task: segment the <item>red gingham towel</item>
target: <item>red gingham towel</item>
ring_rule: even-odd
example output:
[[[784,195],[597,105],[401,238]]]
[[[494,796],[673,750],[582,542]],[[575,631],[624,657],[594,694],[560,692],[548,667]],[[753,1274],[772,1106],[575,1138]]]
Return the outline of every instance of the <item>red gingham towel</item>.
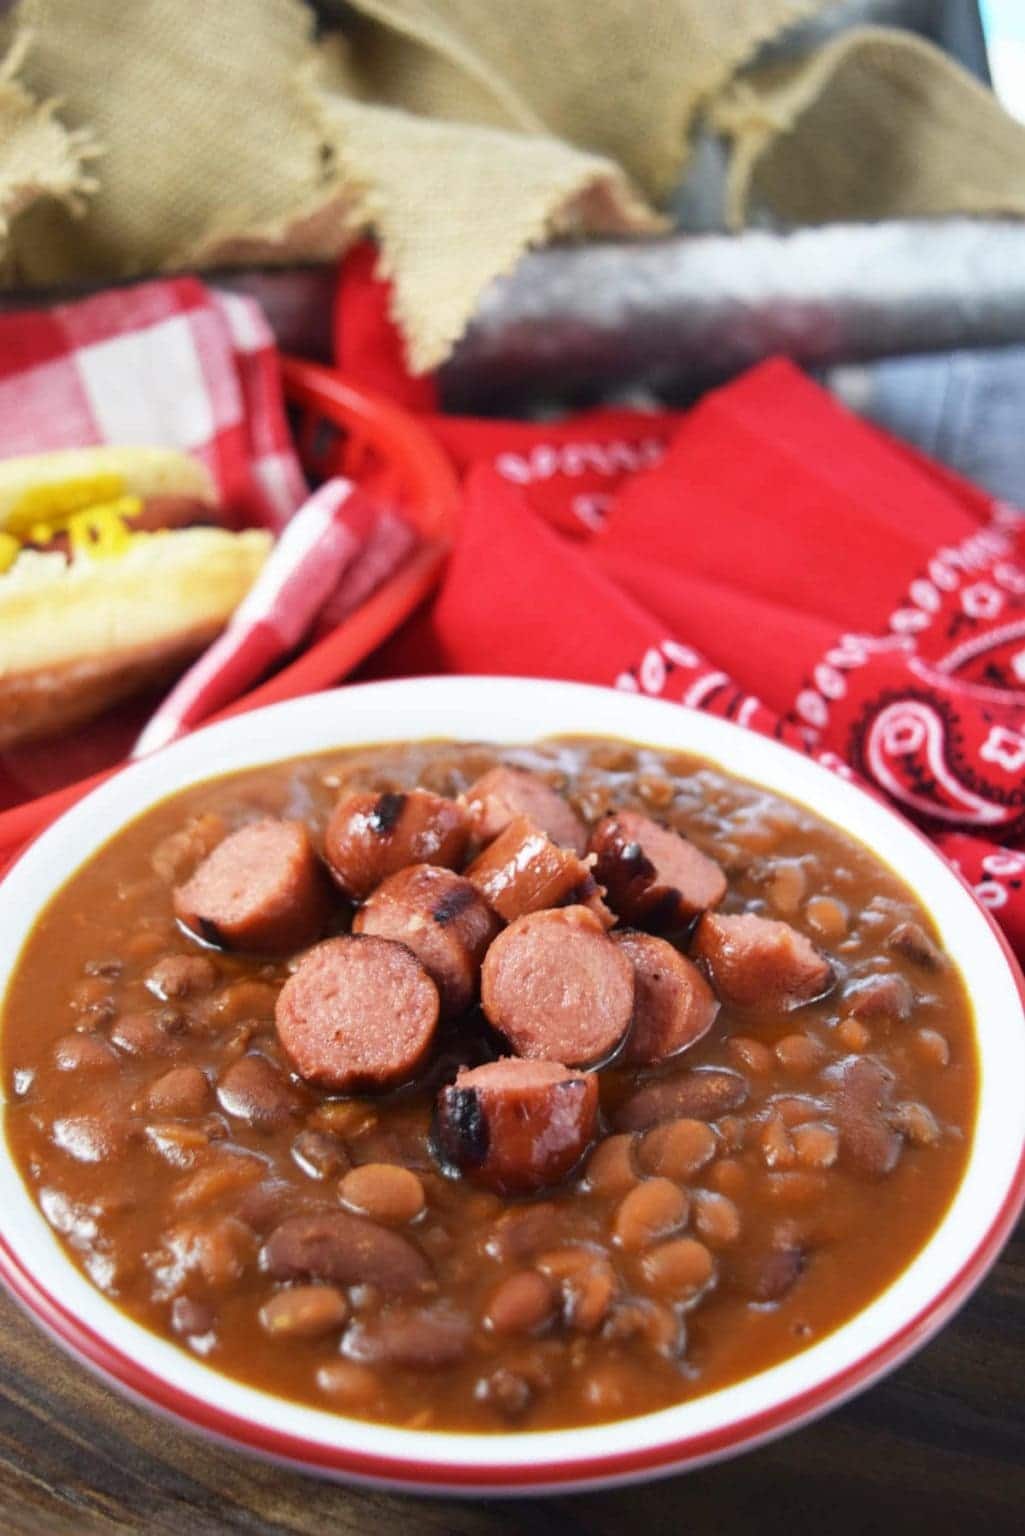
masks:
[[[229,526],[263,525],[280,537],[266,569],[235,621],[163,701],[138,699],[62,737],[59,754],[50,742],[31,743],[0,753],[0,807],[51,790],[120,760],[136,741],[136,753],[163,744],[237,697],[308,635],[321,635],[351,612],[407,556],[414,541],[410,528],[389,510],[370,503],[346,482],[332,481],[307,502],[307,489],[288,431],[276,347],[265,316],[255,301],[182,278],[109,291],[78,302],[0,317],[0,457],[105,443],[173,446],[205,462],[218,486]]]
[[[306,486],[291,443],[283,403],[274,339],[257,303],[235,294],[213,292],[195,279],[183,278],[115,290],[73,303],[0,317],[0,457],[108,443],[178,447],[201,460],[209,469],[236,524],[281,528],[306,496]]]
[[[1025,959],[1025,516],[854,417],[787,362],[772,361],[708,396],[690,412],[599,411],[544,425],[425,416],[466,476],[460,537],[438,597],[375,656],[370,676],[444,671],[540,675],[604,683],[702,707],[814,753],[836,770],[861,777],[927,831],[961,870]],[[358,382],[375,324],[387,330],[385,296],[358,268],[351,288],[347,269],[340,294],[339,328],[343,338],[348,304],[358,304],[362,320],[345,363]],[[393,339],[374,353],[378,388],[383,358],[396,357]],[[410,398],[399,367],[395,393]]]

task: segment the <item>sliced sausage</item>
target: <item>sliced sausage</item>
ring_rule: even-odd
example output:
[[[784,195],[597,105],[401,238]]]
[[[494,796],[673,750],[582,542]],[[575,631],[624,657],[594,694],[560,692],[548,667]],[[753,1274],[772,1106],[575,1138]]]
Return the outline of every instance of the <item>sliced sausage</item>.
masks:
[[[359,1216],[341,1210],[312,1212],[287,1217],[269,1236],[260,1253],[261,1269],[275,1280],[326,1280],[342,1286],[371,1284],[388,1294],[410,1294],[433,1289],[433,1278],[427,1259],[407,1238]]]
[[[648,1084],[634,1092],[619,1108],[614,1118],[615,1128],[620,1131],[642,1130],[664,1121],[682,1118],[712,1121],[741,1107],[749,1096],[747,1082],[739,1073],[726,1068],[699,1068],[680,1072],[672,1078]]]
[[[626,953],[609,939],[600,921],[586,908],[574,906],[551,911],[540,911],[518,918],[490,945],[482,969],[482,1004],[489,1022],[505,1037],[515,1054],[583,1067],[606,1062],[617,1051],[631,1023],[634,1001],[634,969]]]
[[[500,922],[469,880],[446,868],[417,863],[387,878],[372,894],[354,918],[353,932],[374,935],[404,943],[417,957],[438,986],[443,1014],[450,1017],[467,1009],[476,997],[483,955],[500,928]]]
[[[174,910],[180,921],[209,944],[264,953],[283,953],[304,947],[319,938],[328,917],[330,901],[327,884],[303,823],[268,819],[251,823],[226,837],[201,864],[188,881],[174,889]]]
[[[631,930],[624,930],[611,936],[633,964],[635,976],[635,1000],[632,1026],[620,1058],[621,1062],[637,1065],[654,1064],[669,1060],[703,1037],[710,1029],[717,1015],[719,1004],[707,982],[695,965],[663,939]]]
[[[309,952],[282,988],[276,1007],[276,1028],[282,1046],[303,1078],[338,1091],[380,1090],[410,1079],[425,1062],[434,1040],[439,1014],[438,988],[421,964],[406,946],[374,935],[349,936],[328,940]]]
[[[685,926],[695,915],[715,906],[723,899],[727,888],[726,876],[717,864],[679,834],[635,811],[624,810],[605,816],[592,831],[589,847],[596,856],[595,877],[606,889],[609,904],[625,920],[641,927],[672,930]]]
[[[587,845],[587,831],[585,825],[562,796],[539,776],[526,770],[501,764],[488,771],[470,787],[462,798],[468,810],[474,835],[482,843],[492,842],[517,816],[526,816],[545,832],[553,842],[583,856]]]
[[[434,1139],[442,1163],[501,1193],[524,1193],[558,1183],[571,1171],[595,1139],[598,1111],[598,1086],[596,1074],[572,1070],[558,1063],[507,1058],[460,1071],[454,1083],[442,1089],[437,1102]]]
[[[707,965],[716,992],[722,1001],[739,1006],[759,1004],[787,1010],[825,995],[833,981],[832,966],[807,937],[784,922],[749,914],[726,916],[708,913],[700,921],[690,952]]]
[[[358,792],[346,795],[338,803],[328,823],[325,835],[325,853],[332,872],[340,888],[355,901],[365,899],[384,879],[411,864],[426,863],[455,869],[462,864],[469,840],[469,819],[462,805],[419,787],[403,793]]]
[[[468,868],[465,874],[489,905],[508,923],[526,914],[573,902],[579,894],[586,905],[596,896],[601,900],[590,867],[573,852],[556,844],[542,828],[525,816],[514,818]]]

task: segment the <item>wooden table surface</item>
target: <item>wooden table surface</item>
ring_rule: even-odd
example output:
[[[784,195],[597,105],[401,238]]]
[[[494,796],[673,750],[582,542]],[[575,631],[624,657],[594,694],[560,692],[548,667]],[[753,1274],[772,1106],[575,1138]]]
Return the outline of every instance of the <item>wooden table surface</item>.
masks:
[[[160,1536],[268,1535],[281,1532],[329,1536],[521,1536],[606,1536],[643,1530],[647,1536],[758,1536],[778,1532],[812,1536],[893,1531],[893,1536],[998,1536],[1025,1531],[1025,1223],[980,1291],[938,1339],[895,1375],[822,1421],[740,1460],[647,1486],[527,1502],[414,1499],[345,1488],[281,1470],[186,1435],[123,1401],[57,1350],[6,1297],[0,1296],[0,1528],[1,1536],[96,1536],[140,1532]]]

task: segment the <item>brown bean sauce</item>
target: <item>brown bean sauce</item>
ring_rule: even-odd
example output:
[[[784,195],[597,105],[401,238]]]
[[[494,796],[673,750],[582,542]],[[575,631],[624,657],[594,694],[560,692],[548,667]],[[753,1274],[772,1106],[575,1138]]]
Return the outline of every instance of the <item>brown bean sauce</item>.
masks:
[[[959,974],[936,950],[932,922],[902,881],[863,847],[809,812],[688,757],[612,741],[579,739],[512,748],[435,743],[374,747],[289,762],[205,783],[162,803],[115,837],[56,896],[33,931],[7,993],[2,1027],[7,1137],[26,1183],[75,1263],[127,1314],[240,1380],[324,1408],[418,1428],[500,1430],[577,1425],[645,1413],[726,1385],[806,1348],[859,1311],[905,1267],[942,1218],[964,1170],[975,1109],[976,1061],[971,1015]],[[611,1065],[600,1073],[602,1142],[570,1180],[533,1198],[505,1198],[443,1173],[432,1156],[429,1116],[439,1086],[499,1051],[478,1009],[446,1025],[422,1080],[380,1097],[340,1098],[302,1082],[291,1072],[274,1033],[274,1003],[290,961],[204,949],[175,923],[170,891],[229,830],[267,815],[305,820],[317,845],[342,788],[396,796],[418,785],[453,797],[499,761],[533,769],[561,790],[589,826],[614,807],[634,808],[680,831],[725,868],[730,884],[720,910],[786,920],[830,958],[837,980],[825,997],[795,1008],[723,1005],[709,1033],[659,1070]],[[339,896],[329,931],[345,932],[354,909]],[[869,978],[899,978],[865,1006]]]

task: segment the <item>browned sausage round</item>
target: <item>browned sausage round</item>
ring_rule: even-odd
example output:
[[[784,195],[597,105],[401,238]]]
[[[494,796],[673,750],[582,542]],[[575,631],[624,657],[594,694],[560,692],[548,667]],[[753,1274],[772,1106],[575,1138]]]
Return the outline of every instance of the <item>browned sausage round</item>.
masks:
[[[176,888],[172,899],[178,919],[209,944],[264,953],[284,953],[313,943],[323,930],[331,906],[328,885],[303,823],[268,819],[247,824],[220,842],[185,883]]]
[[[489,905],[508,922],[529,913],[555,907],[578,899],[593,909],[598,918],[612,920],[602,902],[589,865],[569,849],[558,846],[543,830],[527,817],[518,815],[467,868],[466,875]]]
[[[574,1071],[556,1062],[508,1058],[459,1072],[454,1083],[442,1089],[436,1106],[435,1141],[441,1161],[474,1181],[502,1193],[525,1193],[554,1184],[565,1178],[593,1142],[597,1129],[598,1085],[595,1073]]]
[[[406,946],[377,936],[351,935],[325,941],[309,952],[281,990],[276,1007],[276,1029],[282,1045],[302,1078],[338,1091],[382,1090],[413,1077],[426,1060],[433,1042],[439,1017],[438,987]]]
[[[526,770],[510,766],[500,765],[488,771],[470,787],[462,798],[467,808],[475,838],[484,843],[492,841],[518,816],[527,816],[556,843],[582,856],[587,846],[587,831],[582,821],[563,797],[539,776]]]
[[[516,920],[491,944],[482,967],[482,1004],[489,1021],[504,1036],[517,1055],[584,1066],[604,1063],[616,1052],[630,1025],[634,1001],[634,969],[627,955],[610,940],[599,920],[586,908],[574,906],[529,914]]]
[[[417,863],[389,877],[373,893],[354,918],[353,931],[403,942],[413,952],[434,980],[440,992],[442,1012],[450,1017],[467,1009],[477,993],[482,957],[501,924],[470,881],[448,869]]]
[[[696,966],[663,939],[631,930],[613,933],[612,938],[630,958],[635,970],[635,1001],[632,1027],[625,1044],[620,1061],[632,1064],[656,1064],[674,1057],[704,1036],[715,1021],[719,1005],[709,985]]]
[[[592,831],[589,847],[596,856],[595,877],[606,889],[609,904],[625,920],[642,927],[671,929],[683,927],[698,913],[717,905],[726,893],[726,877],[719,866],[679,834],[634,811],[624,810],[605,816]]]
[[[413,863],[429,863],[454,869],[462,863],[470,837],[467,812],[457,803],[417,787],[405,793],[360,792],[346,795],[338,802],[325,830],[325,853],[332,872],[341,889],[353,899],[362,900],[385,878]]]
[[[706,913],[699,924],[690,952],[707,965],[715,990],[722,1001],[737,1006],[758,1004],[787,1010],[822,996],[834,981],[831,964],[805,936],[786,923],[752,914],[728,915]]]

